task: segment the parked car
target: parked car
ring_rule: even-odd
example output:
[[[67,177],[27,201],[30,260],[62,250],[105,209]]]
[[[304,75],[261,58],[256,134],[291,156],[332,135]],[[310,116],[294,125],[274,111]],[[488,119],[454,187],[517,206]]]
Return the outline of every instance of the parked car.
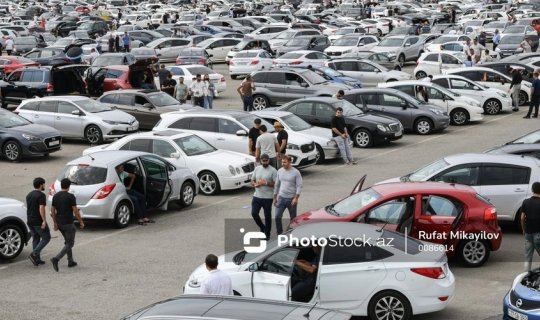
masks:
[[[157,39],[147,44],[146,47],[154,49],[159,58],[159,62],[175,62],[178,55],[178,51],[190,46],[194,43],[188,39],[174,38],[163,38]]]
[[[532,320],[538,318],[538,312],[537,307],[540,302],[538,294],[540,279],[540,268],[535,268],[529,272],[525,272],[518,275],[514,280],[510,289],[503,299],[503,316],[508,319],[528,319]]]
[[[332,60],[326,63],[326,66],[338,71],[347,76],[360,80],[364,87],[369,86],[375,86],[379,83],[403,80],[410,80],[413,78],[410,74],[400,71],[394,70],[390,70],[374,62],[367,60],[360,60],[348,58],[342,58],[340,59]]]
[[[33,61],[38,65],[44,66],[55,65],[59,64],[70,63],[71,61],[66,55],[64,51],[60,49],[48,48],[35,48],[22,56]]]
[[[390,58],[387,53],[377,53],[369,51],[359,51],[355,52],[349,53],[342,55],[343,58],[353,58],[369,60],[374,62],[380,65],[385,67],[390,70],[394,70],[401,71],[402,65],[395,58]]]
[[[229,61],[229,74],[232,79],[237,79],[238,76],[245,76],[250,74],[253,72],[265,69],[270,69],[273,64],[273,59],[271,54],[264,50],[259,49],[257,50],[250,50],[240,51],[236,53],[234,58]]]
[[[231,151],[217,149],[203,139],[194,134],[175,130],[165,130],[133,134],[125,137],[110,144],[90,148],[83,151],[83,155],[103,150],[127,150],[149,152],[162,157],[177,167],[187,167],[199,178],[200,193],[207,195],[216,195],[222,190],[230,190],[237,189],[251,185],[251,177],[255,167],[255,157]]]
[[[523,79],[529,82],[531,82],[534,80],[533,77],[534,70],[536,69],[536,66],[532,66],[529,64],[525,64],[518,62],[508,62],[496,61],[498,62],[484,63],[480,66],[487,68],[490,68],[494,70],[498,71],[504,74],[509,73],[509,69],[515,69],[519,70],[522,75]]]
[[[316,97],[295,100],[279,108],[280,111],[286,111],[291,112],[310,124],[331,129],[331,121],[335,114],[338,107],[343,108],[343,115],[347,128],[352,140],[356,146],[363,148],[370,147],[383,143],[397,140],[402,138],[403,132],[403,127],[397,119],[384,116],[373,115],[364,113],[362,109],[347,101],[331,97]]]
[[[277,36],[267,41],[270,43],[272,49],[275,50],[279,47],[283,46],[287,42],[292,39],[304,36],[312,36],[321,35],[321,32],[317,30],[309,28],[310,29],[292,29],[286,30],[282,32]]]
[[[154,130],[177,129],[196,134],[218,149],[228,150],[242,153],[246,153],[246,147],[248,144],[248,133],[254,122],[257,117],[246,112],[238,111],[228,111],[206,110],[204,111],[178,112],[165,113],[161,115],[161,120],[154,128]],[[307,139],[299,135],[289,133],[286,154],[292,157],[292,165],[300,169],[314,165],[317,160],[317,151],[313,139]],[[277,135],[272,124],[262,121],[270,133]]]
[[[180,51],[176,59],[176,65],[188,65],[197,64],[212,68],[213,64],[213,60],[211,59],[212,55],[211,55],[205,50],[201,48],[197,47],[191,47],[189,48],[185,48]]]
[[[329,81],[337,83],[344,84],[352,88],[361,88],[362,84],[360,80],[349,77],[344,75],[340,72],[331,68],[325,66],[319,67],[309,67],[308,65],[308,69],[316,73],[325,79]]]
[[[29,36],[27,37],[18,37],[14,39],[13,40],[14,44],[13,46],[13,50],[12,54],[15,55],[22,55],[30,51],[35,48],[40,47],[44,47],[47,45],[45,44],[38,44],[37,38],[33,36]]]
[[[185,65],[181,65],[167,66],[166,69],[170,71],[173,75],[173,79],[178,82],[180,77],[184,77],[184,82],[188,88],[198,73],[202,76],[209,75],[210,80],[215,86],[217,93],[225,92],[227,87],[226,80],[224,76],[209,68],[201,65],[195,64],[189,64]]]
[[[46,156],[61,149],[62,138],[59,131],[49,126],[42,125],[33,123],[18,115],[4,109],[0,109],[0,154],[10,161],[20,161],[23,157],[40,156]]]
[[[145,45],[155,40],[160,38],[164,38],[165,37],[161,34],[152,30],[135,30],[131,31],[128,31],[128,34],[131,39],[139,41]]]
[[[269,40],[274,38],[280,34],[282,32],[289,29],[289,25],[263,25],[263,26],[246,35],[246,37],[254,39]]]
[[[524,40],[528,39],[528,36],[522,35],[513,34],[509,34],[504,37],[501,37],[500,43],[495,50],[497,52],[500,54],[501,58],[504,58],[516,54],[522,53],[523,49],[520,45]],[[538,46],[538,35],[536,35],[536,49]]]
[[[294,51],[305,50],[312,50],[321,52],[328,47],[329,47],[330,43],[326,36],[320,35],[313,35],[309,36],[301,36],[293,38],[284,43],[280,46],[276,47],[276,56],[280,56],[286,53]]]
[[[317,264],[316,284],[309,300],[310,304],[347,312],[359,316],[368,316],[372,319],[380,319],[391,318],[410,319],[413,315],[443,310],[453,297],[455,288],[455,279],[447,264],[444,251],[424,250],[424,243],[408,237],[406,249],[404,236],[388,230],[381,231],[379,227],[356,223],[323,222],[298,227],[286,234],[287,238],[298,239],[328,239],[332,234],[347,239],[359,239],[357,245],[347,246],[343,243],[322,247],[319,255],[323,257]],[[296,246],[288,242],[279,244],[277,240],[267,243],[266,250],[259,253],[233,252],[226,255],[231,258],[225,260],[224,256],[219,257],[221,271],[228,274],[232,282],[232,289],[237,295],[285,301],[290,300],[291,278],[298,272],[294,262],[298,259],[313,260],[316,256],[311,245]],[[199,293],[202,278],[209,273],[204,264],[196,268],[186,281],[184,293]],[[372,239],[386,239],[397,245],[388,246],[366,245],[361,236]]]
[[[24,57],[12,56],[0,56],[0,79],[3,79],[14,71],[26,67],[36,67],[40,64]]]
[[[19,115],[34,123],[50,126],[58,130],[64,138],[75,138],[79,139],[83,138],[92,144],[98,144],[104,141],[119,138],[129,133],[137,131],[139,127],[138,121],[131,115],[119,110],[114,110],[103,104],[87,97],[79,96],[56,96],[54,97],[49,97],[29,99],[24,100],[16,110]]]
[[[441,51],[441,47],[440,46],[445,43],[456,41],[458,41],[464,43],[468,40],[472,41],[472,40],[469,36],[465,35],[456,35],[444,34],[439,37],[432,40],[424,44],[424,51],[427,52],[437,52]]]
[[[86,31],[90,37],[94,37],[96,35],[102,36],[108,32],[109,30],[109,25],[104,21],[86,21],[77,26],[77,30],[79,30]]]
[[[477,267],[483,265],[488,259],[491,251],[495,251],[499,249],[502,242],[502,233],[497,221],[497,210],[489,201],[478,195],[474,188],[457,184],[428,183],[424,182],[404,183],[393,183],[381,184],[362,190],[363,179],[354,189],[350,196],[322,208],[301,214],[291,221],[292,229],[307,223],[334,221],[347,222],[357,222],[381,226],[385,229],[401,233],[412,238],[444,245],[448,256],[459,258],[464,265],[471,267]],[[481,238],[470,238],[469,235],[480,235],[485,235]]]
[[[100,151],[80,157],[68,162],[56,180],[51,184],[47,201],[50,206],[53,197],[60,188],[60,181],[65,178],[70,179],[72,183],[70,188],[71,192],[76,194],[77,205],[83,219],[105,219],[112,220],[115,226],[119,228],[127,227],[134,212],[132,200],[127,194],[125,186],[120,179],[116,170],[116,166],[123,165],[126,172],[135,174],[136,178],[132,188],[145,196],[147,207],[163,210],[167,210],[169,202],[175,201],[182,207],[190,207],[197,193],[199,186],[199,182],[196,176],[187,168],[175,166],[159,156],[144,152],[124,151]]]
[[[370,50],[376,52],[388,53],[389,58],[395,58],[395,56],[401,65],[408,61],[416,61],[421,56],[424,51],[424,44],[431,38],[435,38],[436,36],[423,35],[421,36],[391,36],[387,37]]]
[[[2,197],[0,199],[0,239],[3,239],[0,243],[0,260],[12,260],[19,256],[30,239],[30,232],[27,225],[27,209],[23,203],[18,200]]]
[[[422,54],[418,60],[417,65],[414,70],[413,73],[416,79],[422,79],[430,75],[437,75],[442,74],[450,70],[464,67],[464,62],[467,61],[467,57],[464,52],[456,51],[440,51],[438,52],[427,52]]]
[[[327,55],[334,57],[339,57],[343,55],[363,51],[369,51],[379,43],[379,42],[375,36],[362,34],[349,34],[351,35],[346,35],[334,41],[331,46],[327,47],[324,51]]]
[[[274,51],[271,48],[270,44],[267,40],[263,39],[252,39],[248,38],[243,40],[233,47],[227,54],[227,55],[225,60],[227,64],[232,58],[234,58],[236,53],[241,51],[250,50],[256,50],[261,49],[267,51],[269,54],[274,55]]]
[[[277,67],[292,67],[296,66],[317,67],[321,67],[325,65],[325,63],[332,58],[324,53],[318,51],[308,50],[300,50],[298,51],[294,51],[288,52],[274,59],[273,64]]]
[[[212,38],[203,41],[197,44],[197,47],[201,48],[207,52],[213,59],[211,59],[215,62],[225,62],[227,54],[232,48],[242,41],[241,39],[231,38]]]

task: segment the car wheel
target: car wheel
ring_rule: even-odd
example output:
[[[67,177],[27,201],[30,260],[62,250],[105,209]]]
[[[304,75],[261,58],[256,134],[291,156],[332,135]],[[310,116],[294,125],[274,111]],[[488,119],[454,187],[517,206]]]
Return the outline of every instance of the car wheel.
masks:
[[[421,118],[417,120],[414,125],[414,129],[418,134],[422,135],[426,135],[430,133],[433,129],[433,125],[431,121],[429,119],[425,118]]]
[[[253,109],[256,110],[263,110],[268,107],[270,106],[270,104],[268,100],[269,99],[264,96],[260,95],[255,95],[253,98]]]
[[[518,102],[520,106],[523,105],[524,105],[529,101],[528,96],[526,92],[521,90],[519,94],[519,102]]]
[[[483,107],[486,114],[493,115],[500,113],[500,112],[502,109],[502,107],[501,102],[495,99],[488,99],[484,104],[484,106]]]
[[[418,71],[415,75],[416,79],[419,80],[424,78],[428,76],[427,75],[424,71]]]
[[[383,35],[383,33],[381,29],[377,29],[377,35],[380,39]]]
[[[371,147],[373,145],[373,141],[371,133],[368,130],[364,129],[360,129],[354,132],[354,141],[355,145],[361,148]]]
[[[114,214],[114,223],[117,228],[124,228],[128,226],[132,213],[132,207],[130,203],[128,201],[124,200],[119,203],[116,208]]]
[[[12,225],[5,225],[0,228],[0,259],[4,259],[7,260],[16,258],[22,251],[24,247],[24,239],[23,234],[19,227]]]
[[[22,157],[22,150],[19,144],[15,141],[9,141],[4,144],[3,151],[4,156],[10,161],[19,161]]]
[[[405,56],[402,54],[400,54],[398,58],[398,61],[401,67],[402,66],[405,64]]]
[[[191,182],[184,182],[181,188],[180,193],[180,198],[178,202],[178,204],[182,207],[187,207],[191,206],[194,200],[195,195],[195,191],[194,186]]]
[[[220,187],[219,185],[219,181],[217,177],[214,173],[207,171],[205,171],[199,174],[200,188],[201,192],[205,195],[214,195],[219,192]]]
[[[325,159],[324,151],[320,145],[316,144],[316,149],[317,153],[316,160],[317,158],[316,163],[319,164],[323,163]]]
[[[400,293],[392,291],[384,291],[376,294],[370,301],[368,309],[369,318],[373,320],[384,320],[388,319],[399,320],[409,320],[412,315],[412,309],[408,300]]]
[[[463,109],[459,108],[452,111],[450,115],[451,120],[452,124],[457,125],[463,125],[467,123],[469,119],[469,115],[467,111]]]
[[[469,239],[461,242],[458,251],[458,256],[461,260],[464,265],[470,267],[478,267],[482,265],[486,262],[490,255],[490,251],[488,247],[484,241]]]
[[[231,75],[231,77],[230,75],[231,79],[236,80],[237,79],[237,75]]]
[[[85,130],[85,139],[91,144],[99,144],[103,142],[103,137],[100,128],[94,125],[89,125]]]

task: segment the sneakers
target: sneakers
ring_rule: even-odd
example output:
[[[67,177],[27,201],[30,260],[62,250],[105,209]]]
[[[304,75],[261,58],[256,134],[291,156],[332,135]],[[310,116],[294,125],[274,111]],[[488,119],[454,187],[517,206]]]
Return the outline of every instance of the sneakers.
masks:
[[[522,118],[526,119],[530,119],[532,117],[528,116],[525,116]]]
[[[53,257],[53,258],[50,259],[51,262],[54,270],[57,272],[59,271],[58,264],[59,260],[58,259]]]
[[[39,259],[32,253],[28,256],[29,260],[35,265],[33,266],[38,266],[39,264],[40,259]]]
[[[73,261],[72,261],[68,263],[68,267],[70,268],[74,267],[78,265],[77,262]]]

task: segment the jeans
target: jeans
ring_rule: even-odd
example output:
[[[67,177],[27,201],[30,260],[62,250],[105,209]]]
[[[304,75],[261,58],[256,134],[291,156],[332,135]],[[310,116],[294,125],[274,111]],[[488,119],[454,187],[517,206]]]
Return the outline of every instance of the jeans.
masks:
[[[202,97],[193,97],[194,101],[194,105],[203,108],[205,107],[205,102],[204,104],[205,98],[201,96]]]
[[[76,229],[74,224],[68,224],[66,225],[58,225],[59,230],[64,238],[64,246],[55,258],[58,260],[62,259],[63,256],[67,254],[68,261],[73,262],[72,248],[73,248],[75,241]]]
[[[531,98],[529,109],[526,115],[526,117],[530,117],[534,107],[534,116],[537,117],[538,115],[540,103],[540,95],[533,95]]]
[[[341,156],[344,162],[347,163],[352,162],[353,160],[351,149],[349,145],[349,140],[348,138],[344,138],[340,136],[338,136],[333,138],[337,145],[340,151]]]
[[[251,205],[252,209],[251,210],[251,214],[255,222],[260,229],[260,231],[265,233],[268,240],[270,237],[272,222],[272,218],[271,214],[272,206],[273,199],[269,198],[269,199],[253,197]],[[261,208],[263,209],[265,222],[263,224],[259,214]]]
[[[127,44],[124,44],[124,52],[130,52],[130,45],[129,44],[125,45]]]
[[[47,224],[46,229],[41,229],[41,226],[29,226],[30,231],[32,238],[32,254],[40,260],[40,254],[43,249],[49,242],[51,238],[50,230]]]
[[[146,215],[146,200],[144,195],[137,191],[132,189],[127,190],[127,192],[133,203],[135,213],[139,219],[143,219]]]
[[[292,202],[293,198],[286,198],[280,197],[278,196],[276,204],[276,217],[275,215],[276,229],[277,235],[279,235],[283,233],[282,221],[282,217],[285,210],[286,209],[288,209],[289,213],[290,219],[291,220],[295,218],[297,213],[297,207],[295,204],[293,207]]]
[[[244,95],[243,100],[244,111],[253,111],[253,97],[251,96],[245,96]]]
[[[536,251],[540,256],[540,233],[532,233],[534,234],[525,233],[525,271],[530,271],[531,269],[533,255],[533,251],[536,250]]]
[[[521,84],[516,84],[518,85],[514,85],[511,90],[511,94],[513,101],[513,107],[514,109],[518,109],[519,107],[519,95],[521,87]]]
[[[213,96],[211,95],[207,95],[209,96],[205,96],[204,101],[204,108],[207,109],[213,109]]]

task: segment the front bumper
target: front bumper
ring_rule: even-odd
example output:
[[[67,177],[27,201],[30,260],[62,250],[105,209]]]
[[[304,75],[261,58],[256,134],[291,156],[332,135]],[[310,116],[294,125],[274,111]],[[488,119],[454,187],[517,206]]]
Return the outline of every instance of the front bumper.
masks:
[[[305,168],[316,164],[317,160],[317,151],[315,150],[310,151],[312,152],[304,153],[300,150],[295,150],[287,149],[286,154],[291,157],[293,161],[292,162],[293,166],[299,169]]]
[[[258,71],[260,68],[256,66],[248,65],[229,65],[229,74],[232,75],[246,75],[250,74],[255,71]]]
[[[223,190],[228,190],[237,189],[241,188],[245,186],[250,186],[251,182],[252,173],[247,173],[249,174],[242,174],[234,176],[226,177],[219,177],[220,184],[220,188]]]
[[[43,155],[55,152],[61,150],[61,144],[62,144],[60,135],[54,137],[50,137],[43,140],[44,141],[28,142],[27,144],[23,144],[24,148],[23,149],[23,155],[28,156],[34,156]]]
[[[104,140],[111,140],[120,138],[132,133],[138,131],[139,127],[139,123],[140,122],[136,121],[130,125],[125,124],[109,125],[105,127],[101,127],[100,129],[102,130]]]
[[[532,320],[540,320],[540,309],[532,310],[523,310],[513,305],[510,300],[510,297],[512,290],[510,290],[503,299],[503,320],[525,320],[523,319]]]
[[[449,126],[450,122],[450,118],[445,118],[447,119],[437,119],[434,124],[434,130],[443,130],[447,128]]]

